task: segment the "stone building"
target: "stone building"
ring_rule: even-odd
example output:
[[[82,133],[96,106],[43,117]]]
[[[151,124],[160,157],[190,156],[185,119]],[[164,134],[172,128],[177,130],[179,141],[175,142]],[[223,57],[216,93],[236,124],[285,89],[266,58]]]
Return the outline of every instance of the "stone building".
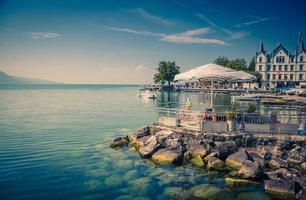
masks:
[[[264,45],[262,41],[260,41],[260,48],[255,57],[256,63],[256,71],[262,74],[262,88],[270,89],[276,87],[280,88],[297,86],[306,87],[306,60],[304,44],[302,35],[299,33],[296,49],[294,53],[289,52],[282,44],[278,44],[274,50],[270,54],[264,49]]]

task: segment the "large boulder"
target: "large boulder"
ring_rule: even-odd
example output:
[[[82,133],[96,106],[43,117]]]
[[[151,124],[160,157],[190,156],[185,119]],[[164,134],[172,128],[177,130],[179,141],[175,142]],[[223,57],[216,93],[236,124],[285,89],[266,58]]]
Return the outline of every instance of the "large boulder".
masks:
[[[210,157],[209,159],[208,157],[207,165],[207,169],[211,169],[220,170],[218,171],[224,170],[225,164],[223,163],[225,162],[216,157]]]
[[[119,137],[113,140],[112,144],[111,142],[111,146],[112,148],[128,145],[130,141],[130,140],[128,136],[124,136],[126,137]]]
[[[183,151],[182,153],[181,149],[171,149],[165,148],[167,149],[161,149],[157,151],[157,152],[152,155],[152,159],[155,163],[162,164],[174,164],[178,165],[182,163],[183,159]]]
[[[249,159],[248,155],[246,151],[241,149],[237,152],[227,157],[226,162],[226,166],[230,169],[240,169],[242,165],[243,162]]]
[[[189,157],[191,158],[195,158],[195,157],[199,156],[203,158],[204,157],[210,153],[210,149],[206,149],[201,143],[200,141],[193,139],[191,139],[187,141],[185,145],[186,150],[185,154]]]
[[[288,153],[288,157],[287,161],[290,163],[294,164],[295,165],[299,165],[304,162],[306,161],[306,149],[303,148],[299,146],[294,147],[296,148],[291,149]]]
[[[230,154],[232,154],[238,150],[238,148],[235,142],[233,141],[229,141],[227,142],[223,142],[216,146],[215,151],[217,152],[218,156],[218,158],[223,159],[221,160],[225,160]]]
[[[159,142],[165,146],[165,143],[164,145],[165,140],[171,136],[171,134],[172,136],[174,132],[170,130],[162,130],[158,131],[155,135],[155,136]]]
[[[161,148],[162,148],[162,147],[158,141],[157,140],[155,136],[152,136],[148,138],[144,143],[144,144],[139,146],[139,150],[138,151],[141,156],[145,158],[149,158],[157,151]]]
[[[249,160],[245,160],[242,164],[240,170],[238,172],[241,176],[242,178],[253,179],[257,179],[261,178],[262,174],[262,169],[258,163],[257,162],[253,162]]]
[[[295,198],[298,188],[295,182],[294,181],[286,180],[265,180],[264,182],[264,186],[265,192],[274,198],[285,199],[295,199]]]

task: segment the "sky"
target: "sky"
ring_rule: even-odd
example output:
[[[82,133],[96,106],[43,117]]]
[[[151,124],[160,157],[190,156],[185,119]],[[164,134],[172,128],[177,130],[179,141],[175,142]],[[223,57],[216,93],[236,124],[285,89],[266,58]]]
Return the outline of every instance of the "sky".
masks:
[[[128,0],[5,0],[0,0],[0,70],[10,74],[24,77],[45,79],[62,83],[115,84],[131,84],[150,83],[160,60],[176,61],[182,72],[192,68],[212,62],[217,56],[226,56],[230,58],[244,58],[248,61],[254,56],[259,47],[259,41],[263,40],[265,48],[270,52],[280,42],[293,53],[296,47],[298,32],[306,36],[306,0],[233,0],[229,1],[207,0]]]

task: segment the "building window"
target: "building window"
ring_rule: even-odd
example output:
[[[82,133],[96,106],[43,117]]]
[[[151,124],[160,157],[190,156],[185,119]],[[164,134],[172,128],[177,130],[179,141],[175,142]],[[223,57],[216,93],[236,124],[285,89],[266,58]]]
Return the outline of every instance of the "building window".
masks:
[[[290,70],[293,71],[294,71],[294,65],[290,65]]]
[[[282,65],[279,65],[278,68],[279,71],[282,71]]]
[[[270,65],[267,65],[267,70],[265,71],[270,71]]]
[[[302,61],[304,60],[302,54],[300,57],[300,62],[304,62]]]
[[[287,74],[284,74],[284,80],[287,80],[288,76],[287,78]]]
[[[259,62],[262,62],[262,57],[260,55],[259,60]]]
[[[286,64],[284,67],[284,71],[288,71],[288,66]]]
[[[303,74],[299,74],[299,80],[303,80]]]
[[[267,80],[270,80],[270,74],[267,74]]]
[[[262,71],[262,65],[259,65],[259,71]]]
[[[303,71],[303,65],[299,65],[299,71]]]
[[[290,80],[293,80],[293,74],[290,74]]]
[[[291,62],[294,62],[294,58],[292,56],[291,58]]]
[[[276,71],[276,65],[273,65],[273,71]]]
[[[281,80],[281,74],[279,74],[278,77],[279,80]]]

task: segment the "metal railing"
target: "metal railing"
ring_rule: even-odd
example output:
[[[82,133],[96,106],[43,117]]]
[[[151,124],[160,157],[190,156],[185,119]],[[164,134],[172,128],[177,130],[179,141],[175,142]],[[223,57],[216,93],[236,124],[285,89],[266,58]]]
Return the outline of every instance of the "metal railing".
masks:
[[[306,120],[306,109],[304,108],[297,110],[288,114],[284,114],[282,110],[278,111],[274,111],[270,113],[255,113],[237,112],[232,120],[228,120],[227,112],[208,112],[192,111],[184,109],[166,108],[160,108],[156,111],[158,112],[158,117],[168,117],[177,118],[179,126],[197,130],[210,129],[205,131],[212,131],[228,129],[228,121],[232,121],[234,125],[234,130],[238,130],[245,131],[249,130],[251,132],[258,131],[274,133],[289,132],[297,132],[298,128],[302,127]],[[227,128],[225,127],[222,128],[222,126],[227,126]]]

